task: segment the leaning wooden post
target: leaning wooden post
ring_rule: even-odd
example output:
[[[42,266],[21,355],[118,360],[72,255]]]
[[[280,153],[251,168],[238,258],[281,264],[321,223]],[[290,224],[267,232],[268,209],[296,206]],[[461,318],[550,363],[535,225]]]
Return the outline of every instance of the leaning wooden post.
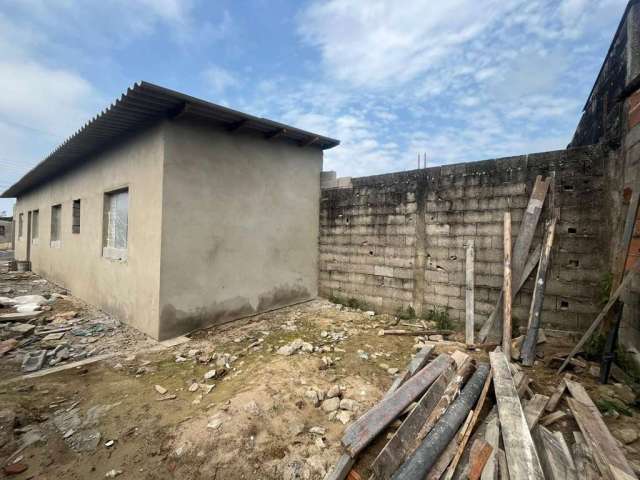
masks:
[[[502,341],[503,351],[507,359],[511,359],[512,316],[511,314],[512,310],[512,291],[511,250],[512,246],[511,237],[511,214],[507,210],[504,215],[504,255],[503,304],[503,330]]]
[[[466,271],[466,313],[465,334],[466,344],[470,345],[474,344],[474,262],[474,244],[473,240],[469,240],[466,247],[466,261],[465,265]]]

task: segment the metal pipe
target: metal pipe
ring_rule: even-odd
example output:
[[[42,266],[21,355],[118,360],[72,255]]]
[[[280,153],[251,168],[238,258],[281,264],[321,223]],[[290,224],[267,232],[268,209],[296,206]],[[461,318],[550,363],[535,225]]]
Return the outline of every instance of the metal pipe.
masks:
[[[470,411],[477,402],[490,370],[489,364],[480,364],[471,378],[466,384],[459,397],[455,400],[436,424],[410,458],[406,460],[394,475],[391,480],[423,480],[438,458],[456,434]]]

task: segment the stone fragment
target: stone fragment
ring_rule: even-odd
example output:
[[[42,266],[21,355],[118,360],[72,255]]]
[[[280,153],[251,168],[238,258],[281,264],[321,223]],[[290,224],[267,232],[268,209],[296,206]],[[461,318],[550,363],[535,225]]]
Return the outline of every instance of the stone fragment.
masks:
[[[334,385],[327,391],[326,396],[326,398],[330,399],[335,397],[339,397],[341,392],[340,386],[338,385]]]
[[[188,389],[190,392],[194,392],[198,390],[199,386],[199,384],[195,382],[192,382]]]
[[[22,463],[17,462],[19,463],[14,463],[7,465],[3,468],[3,472],[7,475],[9,476],[14,475],[18,475],[24,472],[28,469],[28,466]]]
[[[164,395],[166,394],[168,390],[165,388],[161,386],[156,384],[154,387],[157,393],[161,394],[159,395]]]
[[[47,299],[40,295],[25,295],[12,298],[16,305],[20,305],[31,304],[41,305],[49,303]]]
[[[105,478],[114,478],[122,474],[123,474],[123,472],[122,470],[118,470],[112,469],[105,474]]]
[[[371,317],[375,316],[375,311],[366,311],[363,313],[367,316]]]
[[[429,335],[429,339],[430,341],[439,342],[443,341],[444,339],[443,335]]]
[[[399,369],[397,368],[390,368],[386,371],[391,375],[396,375],[399,371]]]
[[[104,446],[108,448],[113,446],[115,442],[114,440],[110,440],[106,442],[105,441]]]
[[[305,392],[304,396],[309,400],[314,407],[318,407],[320,404],[320,399],[316,390],[310,389],[306,391]]]
[[[207,380],[211,379],[216,377],[217,372],[215,369],[209,371],[204,374],[204,379]]]
[[[340,402],[340,409],[345,410],[351,411],[355,411],[357,407],[357,403],[354,400],[350,399],[342,399]]]
[[[624,427],[617,429],[612,432],[614,436],[624,444],[627,445],[634,442],[638,439],[640,435],[636,429],[632,428],[627,428]]]
[[[316,435],[321,435],[319,436],[325,435],[326,431],[327,430],[323,427],[321,427],[315,426],[317,427],[312,427],[309,429],[309,433]]]
[[[16,416],[14,411],[10,409],[2,409],[0,412],[0,448],[12,441],[14,438],[14,429]]]
[[[42,339],[43,342],[54,341],[55,341],[59,340],[63,338],[65,334],[65,332],[60,332],[56,333],[52,333],[48,334],[44,337]]]
[[[338,410],[340,403],[340,399],[337,397],[332,397],[334,398],[329,398],[323,401],[321,405],[322,409],[326,412],[332,412]]]
[[[29,313],[39,311],[43,308],[40,305],[36,304],[25,304],[23,305],[17,305],[15,309],[16,309],[17,312],[22,313]]]
[[[22,370],[25,372],[33,372],[41,369],[44,363],[46,355],[46,350],[40,350],[33,352],[28,352],[25,356],[22,363]]]
[[[345,410],[341,410],[337,413],[335,418],[343,424],[346,424],[350,422],[353,416],[353,413],[349,411]]]
[[[35,327],[36,326],[31,324],[25,323],[16,323],[9,327],[10,332],[24,336],[29,335],[34,331]]]

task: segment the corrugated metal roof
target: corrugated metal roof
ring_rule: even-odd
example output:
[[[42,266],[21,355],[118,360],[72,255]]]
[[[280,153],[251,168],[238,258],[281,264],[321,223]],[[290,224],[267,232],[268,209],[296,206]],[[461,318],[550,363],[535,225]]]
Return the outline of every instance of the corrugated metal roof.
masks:
[[[250,115],[146,82],[140,82],[135,84],[116,101],[89,121],[80,129],[0,196],[4,198],[12,198],[49,180],[54,176],[86,160],[89,155],[99,150],[121,135],[137,130],[164,118],[171,118],[181,115],[192,115],[205,118],[224,125],[231,131],[240,129],[260,132],[267,138],[288,139],[295,142],[301,147],[310,146],[323,149],[328,149],[338,145],[338,140],[316,134],[263,118]]]

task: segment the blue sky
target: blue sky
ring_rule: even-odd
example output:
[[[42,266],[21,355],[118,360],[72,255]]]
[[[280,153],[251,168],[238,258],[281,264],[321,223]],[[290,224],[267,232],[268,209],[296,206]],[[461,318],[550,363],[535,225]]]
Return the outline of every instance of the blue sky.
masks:
[[[0,191],[6,188],[136,81],[145,80],[244,111],[341,139],[342,145],[325,153],[325,170],[336,170],[340,176],[358,176],[415,168],[417,152],[426,152],[429,166],[562,148],[569,142],[627,1],[623,0],[406,0],[345,0],[341,1],[227,0],[3,0],[0,9]],[[0,210],[11,210],[12,201],[0,200]]]

